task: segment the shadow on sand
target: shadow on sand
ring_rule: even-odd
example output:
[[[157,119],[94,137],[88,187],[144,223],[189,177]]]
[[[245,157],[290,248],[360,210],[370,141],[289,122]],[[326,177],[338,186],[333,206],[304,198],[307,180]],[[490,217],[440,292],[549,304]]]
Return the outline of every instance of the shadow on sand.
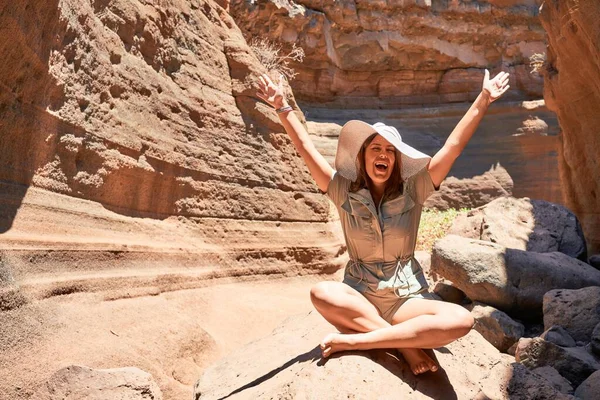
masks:
[[[275,369],[234,390],[225,396],[218,399],[223,400],[248,389],[255,387],[267,381],[288,368],[297,363],[313,362],[317,361],[317,366],[321,367],[331,360],[340,358],[350,354],[367,358],[379,364],[400,379],[410,386],[412,390],[418,391],[431,398],[453,400],[458,398],[446,372],[441,368],[435,372],[430,372],[417,376],[413,375],[407,363],[397,356],[391,353],[396,353],[396,350],[374,350],[355,352],[341,352],[333,355],[328,359],[322,358],[320,346],[317,346],[311,350],[297,356]],[[433,350],[425,350],[430,357],[439,364]],[[447,348],[443,347],[437,350],[443,353],[450,352]]]

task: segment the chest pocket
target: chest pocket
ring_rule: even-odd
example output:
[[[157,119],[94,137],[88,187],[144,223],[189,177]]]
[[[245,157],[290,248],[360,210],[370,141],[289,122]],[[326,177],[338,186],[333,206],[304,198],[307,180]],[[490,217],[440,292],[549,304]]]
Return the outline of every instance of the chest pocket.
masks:
[[[373,240],[375,233],[374,225],[377,221],[368,207],[359,200],[349,196],[341,206],[341,208],[346,214],[346,234],[349,239],[354,240]]]
[[[410,196],[406,194],[384,203],[381,211],[383,219],[384,229],[384,237],[386,240],[391,239],[391,240],[398,239],[407,235],[411,232],[409,230],[412,219],[411,213],[407,213],[416,206],[413,200]]]

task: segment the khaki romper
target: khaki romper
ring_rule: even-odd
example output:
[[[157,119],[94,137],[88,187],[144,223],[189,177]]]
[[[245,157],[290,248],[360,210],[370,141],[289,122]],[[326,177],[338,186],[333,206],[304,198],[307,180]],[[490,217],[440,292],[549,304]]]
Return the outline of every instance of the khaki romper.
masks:
[[[344,282],[361,293],[376,307],[383,318],[389,323],[400,306],[410,298],[418,297],[422,298],[428,287],[422,268],[414,257],[418,229],[424,201],[436,190],[426,167],[405,182],[403,194],[396,198],[379,204],[377,210],[367,187],[354,192],[348,192],[351,182],[336,172],[329,183],[327,195],[337,207],[350,259],[345,269]]]

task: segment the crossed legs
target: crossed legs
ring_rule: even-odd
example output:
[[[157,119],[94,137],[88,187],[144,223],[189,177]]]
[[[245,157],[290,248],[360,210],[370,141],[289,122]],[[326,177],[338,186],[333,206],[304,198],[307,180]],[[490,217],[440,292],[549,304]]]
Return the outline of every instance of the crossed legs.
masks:
[[[398,348],[415,374],[437,369],[437,365],[420,349],[441,347],[467,334],[474,322],[470,312],[454,304],[433,300],[414,298],[403,304],[393,316],[391,324],[383,319],[374,305],[358,292],[344,283],[327,281],[318,283],[311,290],[311,299],[317,311],[341,333],[333,333],[326,336],[321,344],[323,356],[327,357],[336,352],[346,350],[362,350],[378,348]]]

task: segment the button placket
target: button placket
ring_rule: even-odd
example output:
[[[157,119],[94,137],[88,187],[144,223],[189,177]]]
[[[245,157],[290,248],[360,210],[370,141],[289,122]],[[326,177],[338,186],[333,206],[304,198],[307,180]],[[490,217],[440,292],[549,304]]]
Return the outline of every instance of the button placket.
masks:
[[[381,210],[381,204],[384,202],[380,202],[379,206],[377,209],[369,193],[364,188],[361,191],[353,193],[349,193],[349,196],[358,201],[368,209],[371,215],[371,226],[375,233],[375,245],[378,258],[383,259],[384,255],[383,242],[383,223],[384,223]],[[382,267],[377,264],[375,272],[377,276],[384,277]]]

